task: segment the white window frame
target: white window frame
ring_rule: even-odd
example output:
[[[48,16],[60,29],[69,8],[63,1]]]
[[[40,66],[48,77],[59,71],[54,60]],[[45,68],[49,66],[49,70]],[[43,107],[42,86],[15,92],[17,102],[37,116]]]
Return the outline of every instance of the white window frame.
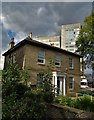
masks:
[[[39,50],[38,53],[38,64],[45,64],[45,51],[43,50]]]
[[[13,63],[16,63],[16,53],[14,53],[13,56]]]
[[[69,57],[69,67],[70,69],[74,69],[74,62],[72,57]]]
[[[60,55],[56,55],[55,60],[55,66],[60,67],[61,65],[61,56]]]
[[[74,77],[73,76],[69,76],[69,90],[74,90]],[[73,83],[72,84],[72,87],[70,89],[70,83]],[[70,81],[70,79],[71,77],[72,79],[71,80],[73,81],[71,82]]]

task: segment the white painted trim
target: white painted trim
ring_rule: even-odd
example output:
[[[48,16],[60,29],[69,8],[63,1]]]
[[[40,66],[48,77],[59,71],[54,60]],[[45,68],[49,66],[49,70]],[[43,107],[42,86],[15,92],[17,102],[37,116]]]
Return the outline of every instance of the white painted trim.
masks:
[[[74,83],[75,85],[74,81],[75,83],[74,76],[72,75],[70,75],[69,78],[72,77],[73,77],[73,88],[70,88],[68,89],[73,91],[74,89]]]
[[[60,92],[59,90],[60,93],[58,94],[63,95],[63,80],[64,79],[60,78]]]
[[[23,66],[22,67],[24,71],[25,65],[25,56],[24,54],[23,62]]]
[[[57,72],[52,72],[53,76],[53,83],[55,91],[53,92],[55,92],[55,96],[57,96]]]
[[[65,81],[65,77],[63,77],[63,96],[67,95],[66,94],[66,88]]]

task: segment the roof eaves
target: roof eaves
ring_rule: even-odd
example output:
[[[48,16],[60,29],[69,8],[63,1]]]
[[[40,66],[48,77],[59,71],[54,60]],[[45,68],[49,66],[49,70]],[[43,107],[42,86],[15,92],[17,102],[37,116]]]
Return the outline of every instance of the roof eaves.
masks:
[[[11,49],[10,49],[3,54],[3,56],[5,56],[10,53],[14,50],[21,46],[23,46],[25,44],[32,44],[40,46],[47,48],[48,48],[62,52],[68,53],[79,57],[83,57],[81,55],[67,51],[63,49],[53,46],[46,44],[45,44],[41,42],[39,42],[35,40],[29,40],[25,39],[23,40],[17,44]]]

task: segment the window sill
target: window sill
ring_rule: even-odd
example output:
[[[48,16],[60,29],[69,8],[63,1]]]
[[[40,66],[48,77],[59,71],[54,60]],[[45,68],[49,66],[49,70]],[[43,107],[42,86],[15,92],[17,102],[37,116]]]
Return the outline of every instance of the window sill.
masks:
[[[69,89],[69,92],[73,92],[74,91],[74,87],[73,89]]]
[[[75,69],[70,67],[70,68],[68,69],[73,70]]]
[[[60,65],[54,65],[58,68],[60,68],[62,66]]]
[[[39,65],[43,65],[44,67],[45,63],[36,63]]]

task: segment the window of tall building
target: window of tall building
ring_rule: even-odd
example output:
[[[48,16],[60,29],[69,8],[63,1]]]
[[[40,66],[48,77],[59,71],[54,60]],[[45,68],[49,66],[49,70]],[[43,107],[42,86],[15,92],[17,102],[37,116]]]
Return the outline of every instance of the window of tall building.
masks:
[[[74,89],[74,78],[73,77],[69,77],[69,89],[72,90]]]
[[[45,54],[44,50],[39,50],[38,53],[38,63],[44,64],[45,62]]]
[[[60,55],[56,55],[55,61],[55,65],[60,67],[61,65],[61,59]]]

